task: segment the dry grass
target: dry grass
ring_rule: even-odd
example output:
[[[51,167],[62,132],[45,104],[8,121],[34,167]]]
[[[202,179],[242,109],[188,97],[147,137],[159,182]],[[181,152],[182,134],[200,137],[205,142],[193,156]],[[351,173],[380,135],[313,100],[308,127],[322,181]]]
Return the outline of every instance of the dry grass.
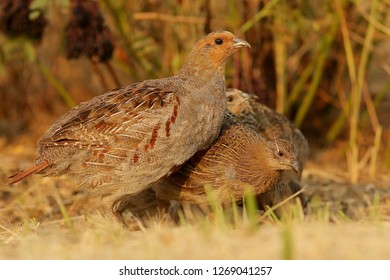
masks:
[[[226,221],[206,219],[195,224],[173,226],[157,220],[149,227],[141,231],[131,231],[114,222],[98,212],[98,201],[86,198],[82,193],[77,192],[74,185],[67,177],[53,178],[43,178],[37,175],[24,182],[12,187],[5,185],[6,177],[13,170],[27,165],[34,157],[34,150],[29,150],[24,147],[33,147],[33,141],[21,137],[11,145],[3,146],[0,150],[2,165],[0,169],[0,259],[286,259],[387,259],[390,255],[390,209],[389,205],[390,191],[388,187],[390,179],[384,172],[376,181],[362,181],[356,185],[349,185],[348,175],[338,167],[333,167],[332,160],[336,162],[339,148],[318,154],[307,166],[303,179],[309,201],[308,214],[304,217],[298,215],[294,218],[284,221],[276,221],[269,218],[262,219],[262,223],[254,227],[253,222],[245,218],[234,224]],[[324,161],[328,162],[326,168],[322,168]]]
[[[73,229],[67,229],[57,224],[43,224],[36,227],[8,228],[2,227],[2,232],[0,236],[1,248],[0,258],[5,259],[283,259],[286,231],[291,231],[292,238],[291,243],[290,255],[295,259],[388,259],[390,255],[390,225],[386,223],[353,223],[331,224],[315,222],[305,223],[293,223],[288,230],[284,224],[273,224],[262,225],[254,231],[245,226],[235,229],[225,229],[213,226],[207,227],[203,225],[169,228],[161,226],[155,226],[143,232],[129,232],[97,215],[91,215],[85,220],[77,221]]]

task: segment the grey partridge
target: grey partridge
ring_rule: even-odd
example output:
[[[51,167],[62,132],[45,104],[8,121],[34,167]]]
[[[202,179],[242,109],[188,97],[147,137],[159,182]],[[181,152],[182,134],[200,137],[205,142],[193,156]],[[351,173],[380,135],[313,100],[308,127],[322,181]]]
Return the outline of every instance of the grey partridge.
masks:
[[[306,139],[299,129],[296,128],[287,117],[275,111],[260,103],[258,97],[252,94],[245,93],[237,89],[227,89],[227,103],[228,109],[232,111],[242,122],[253,129],[258,132],[267,139],[271,139],[278,138],[287,140],[293,145],[298,155],[298,160],[300,168],[299,173],[288,171],[283,171],[283,180],[271,190],[263,194],[258,196],[258,202],[262,207],[275,205],[289,197],[301,189],[300,180],[300,175],[309,153],[309,147]],[[280,207],[277,211],[280,215],[286,210],[285,207]],[[305,205],[305,199],[302,193],[299,197],[303,205]]]
[[[149,80],[132,84],[103,94],[81,104],[58,119],[38,142],[38,156],[35,165],[10,177],[8,183],[13,184],[34,173],[50,176],[69,174],[85,190],[94,195],[100,196],[107,201],[114,214],[120,218],[130,197],[145,190],[157,181],[174,171],[198,151],[207,148],[219,134],[226,106],[225,69],[226,60],[241,47],[250,47],[250,44],[227,31],[215,31],[201,38],[194,46],[178,74],[168,78]]]
[[[256,195],[261,194],[273,189],[282,178],[282,171],[289,170],[298,173],[300,169],[294,148],[288,141],[279,139],[273,140],[267,140],[258,133],[240,122],[231,112],[226,112],[220,135],[210,148],[197,153],[178,171],[157,184],[154,188],[159,199],[164,201],[175,200],[181,203],[196,204],[209,204],[209,199],[205,190],[205,186],[209,186],[213,191],[218,202],[224,205],[228,205],[235,201],[241,201],[248,191]]]

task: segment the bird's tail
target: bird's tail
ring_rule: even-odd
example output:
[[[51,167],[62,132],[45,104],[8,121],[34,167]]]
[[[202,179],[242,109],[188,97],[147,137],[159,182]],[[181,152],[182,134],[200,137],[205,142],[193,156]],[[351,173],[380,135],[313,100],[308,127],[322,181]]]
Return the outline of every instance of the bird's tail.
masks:
[[[31,175],[43,170],[44,169],[49,166],[49,162],[47,161],[45,161],[41,163],[30,167],[15,174],[9,177],[8,178],[8,184],[10,184],[10,185],[18,182]]]

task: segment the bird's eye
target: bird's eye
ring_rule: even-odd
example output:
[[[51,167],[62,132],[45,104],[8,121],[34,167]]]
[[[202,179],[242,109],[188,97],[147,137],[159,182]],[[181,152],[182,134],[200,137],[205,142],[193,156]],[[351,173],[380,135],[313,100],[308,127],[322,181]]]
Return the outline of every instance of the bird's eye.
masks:
[[[232,102],[233,101],[233,97],[232,96],[228,96],[227,99],[228,102]]]
[[[216,40],[215,38],[215,43],[218,45],[222,45],[223,44],[223,40],[219,38],[217,38]]]
[[[284,156],[284,153],[281,151],[279,151],[278,154],[281,158],[282,157]]]

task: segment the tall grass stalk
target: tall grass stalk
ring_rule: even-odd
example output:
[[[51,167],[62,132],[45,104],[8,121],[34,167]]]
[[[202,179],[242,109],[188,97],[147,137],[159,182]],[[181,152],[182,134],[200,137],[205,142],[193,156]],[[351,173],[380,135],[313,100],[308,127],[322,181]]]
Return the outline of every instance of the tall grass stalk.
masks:
[[[372,148],[372,155],[370,159],[369,172],[370,177],[373,179],[376,177],[378,156],[380,149],[382,136],[383,130],[382,126],[378,125],[375,131],[375,135],[374,144]]]
[[[227,225],[225,217],[225,213],[224,213],[222,205],[219,203],[215,193],[211,185],[205,185],[205,191],[207,195],[210,205],[211,208],[215,218],[216,224],[222,227],[226,227]]]
[[[328,31],[324,36],[324,38],[320,45],[320,49],[313,75],[308,91],[305,95],[296,115],[294,120],[294,124],[298,127],[300,127],[310,107],[317,92],[321,79],[322,78],[326,60],[328,56],[332,43],[334,40],[339,25],[338,20],[335,19],[330,27]]]
[[[350,124],[349,145],[349,149],[347,153],[347,160],[350,173],[350,179],[352,183],[357,183],[359,176],[358,164],[359,158],[358,137],[359,125],[360,107],[362,96],[363,84],[364,84],[369,55],[371,51],[372,44],[375,32],[374,26],[369,22],[366,33],[360,60],[358,68],[356,78],[357,76],[356,82],[352,84],[351,93],[351,103]],[[374,0],[371,2],[370,13],[370,18],[376,18],[378,0]],[[345,47],[346,53],[352,51]],[[345,41],[349,41],[344,38],[344,47],[346,45]]]
[[[380,150],[383,128],[380,124],[376,111],[375,105],[372,99],[370,94],[369,94],[367,85],[365,83],[365,87],[363,91],[363,96],[367,109],[368,114],[370,118],[373,129],[375,133],[374,143],[370,150],[372,150],[370,159],[369,168],[369,174],[372,179],[374,179],[376,174],[377,166],[378,155]],[[360,119],[363,119],[363,114],[362,116]]]
[[[286,45],[284,41],[284,36],[277,30],[274,34],[274,49],[276,77],[276,92],[277,96],[276,101],[276,111],[282,114],[285,110],[286,88],[286,62],[287,50]],[[281,26],[283,23],[283,17],[277,17],[276,19],[277,25]]]
[[[130,29],[128,19],[122,2],[121,1],[119,8],[118,5],[119,0],[115,5],[112,1],[107,0],[103,0],[102,2],[111,15],[113,19],[116,29],[120,36],[119,36],[122,42],[123,47],[126,53],[128,60],[127,60],[130,65],[128,69],[132,75],[138,80],[139,74],[136,70],[136,63],[139,62],[139,57],[135,53],[132,47],[131,41],[128,37],[133,34]]]
[[[387,135],[387,143],[384,162],[384,167],[389,168],[390,168],[390,132],[388,132]]]
[[[244,209],[248,219],[251,230],[257,227],[257,221],[258,207],[256,197],[252,192],[248,190],[244,197],[244,203],[245,207]]]
[[[282,259],[287,260],[291,260],[294,258],[293,255],[293,227],[291,221],[287,221],[283,224],[282,235]]]
[[[335,0],[334,2],[334,6],[336,10],[340,23],[340,28],[343,40],[344,51],[346,59],[349,78],[351,85],[355,85],[356,81],[356,67],[354,59],[353,47],[350,38],[349,31],[347,23],[346,18],[342,5],[341,1]],[[327,133],[326,138],[328,143],[333,142],[336,137],[345,123],[350,112],[350,106],[346,106],[340,114],[340,116],[332,126]]]
[[[347,121],[347,117],[349,110],[349,102],[348,104],[348,108],[346,111],[345,109],[340,112],[338,117],[326,134],[326,140],[328,144],[330,144],[334,142],[334,141],[339,135],[342,130],[342,129]],[[375,95],[373,102],[373,104],[374,108],[377,108],[387,94],[390,89],[390,79],[387,80],[387,81],[382,87]],[[363,128],[367,120],[367,116],[369,115],[369,109],[368,111],[367,107],[361,115],[360,120],[360,124]]]
[[[379,91],[376,92],[374,99],[372,102],[369,100],[370,103],[372,103],[371,108],[366,108],[361,117],[361,124],[364,125],[367,120],[367,116],[371,116],[374,112],[376,115],[376,109],[382,101],[387,95],[390,90],[390,78],[389,78]],[[371,97],[368,93],[364,95],[368,97],[364,100],[371,99]],[[367,102],[366,103],[368,106]]]
[[[315,68],[317,60],[316,59],[312,59],[311,61],[305,68],[299,77],[298,81],[295,83],[288,97],[286,106],[285,111],[287,115],[290,111],[292,106],[298,99],[302,93],[303,90],[305,85],[309,79]]]
[[[262,222],[265,218],[269,217],[273,220],[275,221],[279,220],[279,219],[275,213],[275,210],[294,199],[299,196],[299,195],[305,191],[305,190],[304,186],[303,188],[287,198],[277,204],[270,207],[266,210],[264,214],[259,217],[258,222]],[[301,214],[296,216],[298,217],[299,216],[301,219],[303,216],[303,210],[301,206],[300,208]]]
[[[258,12],[250,19],[241,26],[240,31],[243,33],[247,32],[250,29],[263,18],[268,16],[271,14],[272,10],[277,3],[280,1],[278,0],[271,0]]]
[[[67,106],[71,107],[75,107],[77,104],[74,100],[70,94],[66,89],[57,79],[45,65],[38,60],[37,59],[37,64],[39,69],[42,74],[51,85],[55,88],[62,98],[67,105]]]
[[[38,229],[41,224],[34,218],[33,218],[26,220],[28,219],[23,220],[23,225],[26,232],[25,234],[28,234],[30,232],[36,233]]]
[[[52,193],[55,200],[58,205],[64,221],[68,229],[73,229],[73,224],[68,212],[55,186],[53,186],[52,189]]]

